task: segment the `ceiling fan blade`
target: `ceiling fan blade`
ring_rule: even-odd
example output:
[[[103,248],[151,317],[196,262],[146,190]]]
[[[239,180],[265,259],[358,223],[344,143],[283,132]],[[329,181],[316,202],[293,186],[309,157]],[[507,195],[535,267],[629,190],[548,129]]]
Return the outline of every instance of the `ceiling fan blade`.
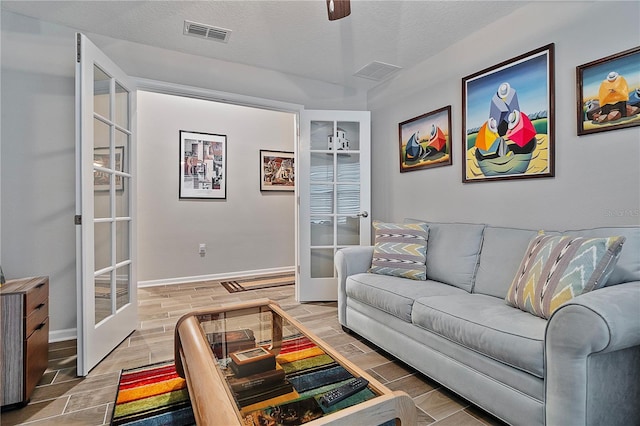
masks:
[[[330,21],[337,20],[343,18],[351,14],[350,5],[350,0],[326,0],[327,5],[328,17]]]

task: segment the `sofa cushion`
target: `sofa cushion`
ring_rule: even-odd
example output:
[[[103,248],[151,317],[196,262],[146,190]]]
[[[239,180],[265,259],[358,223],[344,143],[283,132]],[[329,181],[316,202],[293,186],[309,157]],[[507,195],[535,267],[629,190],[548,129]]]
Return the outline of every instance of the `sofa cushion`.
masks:
[[[484,231],[479,264],[473,291],[475,293],[490,295],[504,299],[521,262],[523,255],[526,251],[530,241],[537,235],[539,231],[521,229],[487,226]]]
[[[375,234],[375,243],[372,264],[368,272],[407,278],[415,280],[426,280],[426,255],[428,234],[429,230],[426,224],[422,223],[396,224],[390,223],[374,222]]]
[[[347,296],[368,305],[376,308],[407,322],[411,322],[411,310],[415,299],[428,295],[440,295],[465,294],[463,290],[454,287],[431,281],[414,282],[403,278],[366,273],[360,273],[348,277],[345,284]]]
[[[456,295],[422,297],[414,302],[412,313],[412,322],[416,325],[472,350],[496,360],[542,378],[544,374],[544,335],[547,321],[503,304],[503,299],[479,294],[456,294]]]
[[[625,237],[591,238],[568,236],[553,236],[541,235],[531,241],[523,258],[506,297],[506,303],[543,318],[548,318],[560,305],[574,297],[603,286],[614,268]]]
[[[427,222],[429,229],[429,245],[426,258],[427,278],[461,288],[468,292],[472,290],[478,263],[485,224],[447,223]],[[407,223],[415,219],[405,219]]]
[[[637,226],[633,227],[607,227],[569,231],[565,232],[564,235],[572,235],[584,237],[606,237],[614,235],[625,236],[624,248],[621,252],[614,269],[606,283],[605,286],[609,286],[627,282],[640,281],[640,227]]]

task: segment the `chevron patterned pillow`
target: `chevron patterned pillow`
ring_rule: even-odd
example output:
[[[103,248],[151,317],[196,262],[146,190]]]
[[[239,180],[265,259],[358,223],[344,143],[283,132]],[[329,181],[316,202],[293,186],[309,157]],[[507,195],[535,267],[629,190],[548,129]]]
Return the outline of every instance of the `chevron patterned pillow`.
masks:
[[[539,235],[531,241],[507,294],[505,303],[546,319],[563,303],[579,295],[604,286],[615,266],[626,237],[619,236],[606,238],[592,238],[565,236],[553,236]]]
[[[368,272],[379,274],[395,276],[417,280],[426,280],[426,257],[428,234],[428,225],[424,223],[415,223],[399,224],[374,222],[375,234],[375,242],[372,265]]]

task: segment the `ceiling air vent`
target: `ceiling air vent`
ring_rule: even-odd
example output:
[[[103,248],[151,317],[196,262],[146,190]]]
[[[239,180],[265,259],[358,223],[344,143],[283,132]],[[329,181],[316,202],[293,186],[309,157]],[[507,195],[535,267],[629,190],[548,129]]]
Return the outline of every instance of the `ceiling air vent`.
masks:
[[[389,64],[375,61],[365,66],[354,74],[354,76],[368,79],[377,81],[381,81],[385,79],[395,72],[402,68],[391,64]]]
[[[184,20],[184,34],[196,37],[223,42],[227,43],[231,33],[231,30],[216,27],[208,25]]]

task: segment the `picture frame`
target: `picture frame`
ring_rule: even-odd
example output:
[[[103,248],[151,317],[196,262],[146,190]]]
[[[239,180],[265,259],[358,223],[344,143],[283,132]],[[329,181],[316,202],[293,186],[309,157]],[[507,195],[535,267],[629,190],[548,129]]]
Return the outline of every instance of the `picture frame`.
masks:
[[[639,46],[576,67],[577,125],[577,135],[582,135],[631,127],[640,125],[640,46]]]
[[[295,160],[293,152],[284,151],[260,150],[260,191],[286,191],[291,192],[295,191]]]
[[[179,199],[226,199],[226,145],[227,135],[190,131],[179,130]]]
[[[438,109],[399,123],[398,127],[399,135],[399,163],[401,173],[423,169],[452,165],[451,111],[451,104]]]
[[[124,172],[124,146],[117,146],[114,148],[115,152],[115,162],[114,167],[110,167],[110,151],[109,147],[100,147],[94,148],[94,166],[102,167],[120,172]],[[110,177],[113,173],[94,169],[94,191],[110,191]],[[124,191],[124,180],[122,176],[115,174],[115,187],[116,191]]]
[[[463,117],[462,124],[462,182],[467,183],[501,180],[555,177],[555,102],[554,47],[552,43],[462,78]]]

